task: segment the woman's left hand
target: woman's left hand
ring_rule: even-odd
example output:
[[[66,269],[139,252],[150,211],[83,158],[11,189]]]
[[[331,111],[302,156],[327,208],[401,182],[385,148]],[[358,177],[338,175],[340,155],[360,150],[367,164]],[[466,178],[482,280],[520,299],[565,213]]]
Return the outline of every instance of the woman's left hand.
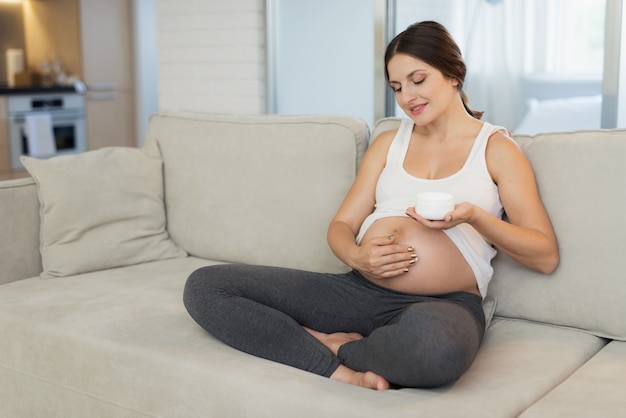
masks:
[[[406,211],[407,215],[421,224],[429,228],[443,230],[451,228],[459,224],[464,223],[469,221],[473,212],[474,206],[469,203],[462,203],[454,206],[456,207],[445,215],[443,220],[429,220],[417,214],[415,207],[409,207]]]

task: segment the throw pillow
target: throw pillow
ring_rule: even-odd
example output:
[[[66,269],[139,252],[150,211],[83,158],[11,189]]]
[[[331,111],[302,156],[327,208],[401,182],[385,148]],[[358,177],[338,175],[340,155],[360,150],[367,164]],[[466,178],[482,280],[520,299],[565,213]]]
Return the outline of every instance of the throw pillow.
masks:
[[[163,184],[162,161],[135,148],[125,147],[110,147],[80,154],[61,156],[45,160],[22,156],[21,161],[37,183],[40,206],[40,245],[43,269],[41,278],[57,277],[134,264],[166,258],[183,257],[188,255],[170,239],[166,227]]]

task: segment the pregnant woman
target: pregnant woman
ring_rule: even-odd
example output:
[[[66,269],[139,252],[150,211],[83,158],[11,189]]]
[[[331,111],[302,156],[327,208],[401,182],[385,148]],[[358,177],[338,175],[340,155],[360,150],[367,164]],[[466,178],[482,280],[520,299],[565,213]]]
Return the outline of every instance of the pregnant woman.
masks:
[[[238,350],[348,383],[381,390],[391,387],[435,387],[455,381],[471,366],[486,330],[481,303],[492,275],[491,261],[498,249],[528,267],[547,274],[555,270],[559,258],[555,235],[538,193],[531,166],[505,129],[481,122],[482,113],[469,108],[463,87],[466,70],[459,48],[445,28],[434,21],[414,24],[391,41],[385,55],[386,76],[398,103],[408,117],[396,131],[387,131],[375,139],[367,151],[354,184],[328,227],[328,242],[335,255],[353,269],[348,274],[326,274],[271,267],[235,265],[204,266],[190,275],[185,288],[184,302],[192,318],[215,337]],[[413,205],[418,193],[431,191],[446,192],[455,196],[455,208],[441,220],[426,220],[417,214]],[[509,221],[501,220],[504,211]]]

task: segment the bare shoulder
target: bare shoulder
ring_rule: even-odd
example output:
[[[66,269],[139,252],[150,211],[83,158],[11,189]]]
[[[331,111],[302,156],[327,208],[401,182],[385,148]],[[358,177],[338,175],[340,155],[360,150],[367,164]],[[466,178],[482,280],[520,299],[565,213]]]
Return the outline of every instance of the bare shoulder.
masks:
[[[502,179],[503,176],[509,178],[516,175],[527,175],[532,170],[526,156],[517,142],[516,142],[508,135],[502,132],[498,131],[490,136],[487,146],[486,155],[488,169],[494,180]]]
[[[376,146],[377,147],[386,147],[388,148],[391,143],[396,135],[398,131],[397,129],[392,130],[384,131],[371,140],[370,147]]]
[[[513,154],[523,153],[518,143],[507,133],[500,131],[494,131],[489,138],[487,146],[487,153],[493,152],[496,153],[502,152],[503,153],[515,153]]]
[[[376,161],[383,164],[387,157],[386,157],[392,142],[398,130],[391,130],[383,132],[371,141],[364,158],[364,164],[372,161]]]

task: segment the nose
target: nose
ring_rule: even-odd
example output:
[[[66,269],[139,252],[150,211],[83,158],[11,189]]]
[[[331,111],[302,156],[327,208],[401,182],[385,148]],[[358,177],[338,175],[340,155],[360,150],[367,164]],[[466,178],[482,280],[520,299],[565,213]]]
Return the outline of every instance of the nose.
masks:
[[[416,98],[414,93],[408,85],[404,85],[406,86],[403,86],[400,93],[401,99],[404,103],[409,103]]]

